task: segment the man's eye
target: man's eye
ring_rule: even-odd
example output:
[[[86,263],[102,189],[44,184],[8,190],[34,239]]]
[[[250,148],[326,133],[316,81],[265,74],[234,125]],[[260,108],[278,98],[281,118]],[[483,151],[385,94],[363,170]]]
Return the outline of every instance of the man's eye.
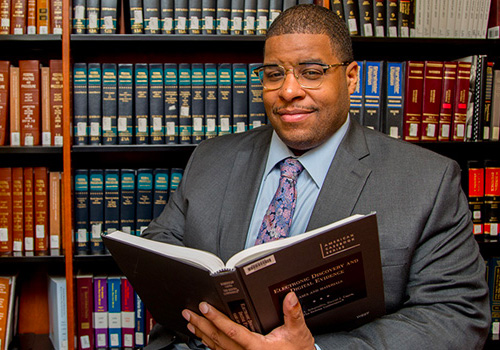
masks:
[[[283,78],[283,72],[279,71],[270,71],[265,73],[266,79],[273,80],[279,80]]]
[[[323,72],[319,70],[311,69],[306,69],[308,70],[304,70],[301,72],[301,76],[309,80],[315,80],[321,78],[321,77],[323,74]]]

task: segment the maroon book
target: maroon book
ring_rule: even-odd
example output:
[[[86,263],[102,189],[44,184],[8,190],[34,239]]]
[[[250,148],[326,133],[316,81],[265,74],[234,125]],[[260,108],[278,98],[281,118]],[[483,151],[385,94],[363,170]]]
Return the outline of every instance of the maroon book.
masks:
[[[77,336],[78,350],[90,350],[94,349],[93,313],[94,308],[93,305],[94,296],[93,285],[93,275],[89,274],[76,274],[76,286],[77,328]]]
[[[122,347],[130,348],[135,346],[134,338],[135,330],[135,315],[134,292],[132,286],[126,277],[122,277],[121,282],[121,304],[122,326]]]
[[[38,60],[19,60],[20,82],[21,135],[21,146],[33,146],[40,145],[40,68],[40,64]]]
[[[457,62],[448,61],[450,62],[444,62],[444,66],[442,86],[440,110],[439,115],[439,124],[438,141],[450,141],[451,131],[451,122],[455,92],[457,76]]]
[[[423,96],[422,99],[422,116],[421,141],[437,141],[441,98],[444,63],[439,61],[425,61],[424,70]]]
[[[9,61],[0,61],[0,146],[6,145],[7,141],[7,133],[9,116],[8,112],[9,100]]]
[[[403,133],[405,141],[420,141],[421,135],[422,109],[423,84],[424,76],[424,61],[406,61],[405,87],[404,108],[404,128]]]
[[[469,96],[469,84],[471,69],[471,62],[458,62],[457,71],[457,76],[455,93],[453,105],[452,126],[452,141],[464,141],[466,134],[466,126],[465,128],[467,113],[467,107]]]
[[[63,101],[62,97],[63,93],[63,83],[62,64],[62,60],[50,60],[49,64],[50,70],[50,109],[51,131],[51,138],[52,136],[51,145],[54,146],[63,146],[63,135],[62,137],[63,130],[62,121],[63,105]]]

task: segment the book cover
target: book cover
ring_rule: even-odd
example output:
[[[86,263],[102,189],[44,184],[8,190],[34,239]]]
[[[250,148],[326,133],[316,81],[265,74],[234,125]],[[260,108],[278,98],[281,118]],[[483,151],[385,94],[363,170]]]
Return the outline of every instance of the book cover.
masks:
[[[390,37],[398,37],[398,19],[399,9],[398,0],[387,0],[386,9],[386,26],[387,36]]]
[[[73,111],[74,145],[85,145],[89,143],[88,134],[88,84],[87,63],[75,63],[73,69]]]
[[[62,35],[63,8],[63,0],[50,0],[49,3],[49,9],[50,31],[51,34]],[[75,2],[73,0],[73,5]]]
[[[108,304],[108,314],[109,336],[109,348],[122,348],[122,335],[121,312],[121,276],[108,276],[107,282]]]
[[[20,102],[21,124],[21,146],[35,146],[40,145],[40,89],[40,62],[37,60],[19,60]]]
[[[102,144],[107,145],[115,145],[118,143],[117,136],[118,138],[117,121],[117,103],[118,105],[117,96],[117,64],[113,63],[104,63],[102,66]]]
[[[0,254],[10,254],[13,248],[12,233],[12,168],[0,168]]]
[[[18,35],[22,35],[27,34],[26,30],[27,10],[27,0],[12,0],[11,9],[11,14],[10,25],[11,29],[10,34]]]
[[[345,20],[349,30],[350,36],[355,36],[360,35],[360,29],[359,24],[360,24],[358,4],[357,0],[343,0],[343,5]]]
[[[23,199],[24,205],[24,252],[34,252],[34,186],[34,181],[33,177],[34,175],[32,167],[23,167],[24,195]]]
[[[153,200],[153,211],[152,218],[158,217],[164,208],[167,203],[169,196],[169,169],[163,168],[156,168],[153,172],[154,179]]]
[[[374,23],[373,10],[374,12],[373,4],[373,0],[358,0],[359,17],[360,31],[362,36],[374,36],[374,31],[373,27]]]
[[[363,110],[364,92],[364,83],[365,68],[364,61],[357,61],[358,67],[358,82],[355,90],[350,96],[350,103],[349,116],[354,119],[360,123],[362,123]]]
[[[72,21],[72,34],[86,34],[86,17],[85,19],[86,11],[86,0],[73,0],[72,3],[73,12]]]
[[[137,347],[144,347],[146,344],[146,339],[150,332],[146,333],[146,312],[145,307],[142,301],[138,295],[134,291],[135,311],[135,335],[134,333],[135,345]]]
[[[181,168],[171,168],[170,175],[169,192],[169,196],[171,196],[175,191],[178,187],[181,181],[183,174],[183,169]]]
[[[248,65],[244,63],[234,63],[232,66],[233,81],[232,90],[232,102],[233,112],[232,110],[234,128],[233,132],[245,132],[248,128]]]
[[[152,219],[153,207],[153,169],[147,169],[143,168],[137,170],[137,179],[136,202],[136,230],[135,234],[139,236],[147,227]]]
[[[62,123],[63,101],[62,94],[63,96],[63,83],[62,60],[49,60],[50,76],[50,110],[51,132],[51,145],[56,146],[63,146],[63,127]]]
[[[132,144],[133,138],[133,73],[133,64],[120,63],[118,66],[118,88],[117,86],[118,94],[117,119],[118,145],[128,145]]]
[[[50,101],[50,67],[40,67],[40,109],[41,121],[40,125],[41,133],[41,146],[51,146],[52,139],[51,130],[51,121],[50,116],[51,112]]]
[[[144,33],[147,34],[173,34],[173,7],[168,7],[163,3],[171,3],[167,5],[173,6],[173,0],[171,1],[162,0],[160,5],[160,0],[143,0],[144,20]],[[171,10],[171,17],[167,17],[168,11]]]
[[[245,0],[237,0],[235,1],[231,1],[231,11],[230,30],[230,34],[235,35],[239,35],[243,34],[243,28],[244,4]]]
[[[205,138],[207,139],[212,138],[218,135],[217,124],[218,126],[218,85],[217,64],[211,63],[205,63]]]
[[[266,124],[266,114],[263,102],[263,88],[257,75],[252,71],[261,65],[260,63],[249,63],[248,66],[249,81],[248,104],[248,128],[252,129]]]
[[[155,320],[168,328],[186,334],[185,320],[181,316],[182,308],[197,310],[199,302],[203,300],[225,313],[235,321],[256,332],[265,333],[282,324],[282,302],[288,291],[294,291],[299,299],[308,327],[315,332],[350,329],[385,314],[383,285],[376,217],[374,213],[366,216],[355,216],[300,235],[252,247],[235,255],[225,264],[212,254],[190,248],[175,246],[117,232],[103,237],[113,257],[152,314]],[[191,256],[200,255],[199,259],[182,259],[188,250]]]
[[[11,21],[10,17],[11,13],[11,0],[0,0],[0,33],[1,35],[10,33],[10,29]]]
[[[372,129],[380,131],[382,128],[382,111],[381,107],[382,91],[382,85],[384,69],[384,61],[365,61],[364,98],[363,118],[362,116],[363,125]]]
[[[424,61],[406,61],[405,84],[404,109],[404,141],[419,141],[421,136],[422,110],[422,96],[424,72]]]
[[[231,0],[217,0],[216,15],[216,33],[220,35],[225,35],[230,34],[230,30],[231,8]]]
[[[78,350],[89,350],[94,349],[93,312],[94,310],[93,274],[86,274],[79,272],[75,275],[76,283],[76,310],[77,322],[76,326],[77,336],[77,342]]]
[[[89,145],[100,145],[102,142],[102,72],[100,63],[88,63],[88,120],[90,132],[89,135]]]
[[[61,195],[62,194],[61,187],[62,173],[58,171],[49,171],[49,226],[50,230],[49,243],[49,248],[52,250],[59,250],[62,246],[62,218]]]
[[[468,189],[468,201],[470,210],[472,214],[473,232],[474,235],[480,235],[484,234],[483,225],[484,190],[484,165],[481,161],[473,160],[469,160],[467,163]]]
[[[439,115],[440,109],[442,88],[444,67],[444,63],[440,61],[424,61],[424,74],[422,98],[422,109],[421,132],[421,141],[437,141],[438,137]]]
[[[283,0],[269,0],[269,9],[268,28],[270,27],[270,26],[277,17],[281,14],[283,7]]]
[[[244,29],[243,34],[246,35],[255,35],[256,31],[257,1],[258,0],[245,0],[244,3],[244,14],[243,12],[244,20]]]
[[[37,33],[37,28],[36,24],[37,18],[37,4],[38,0],[27,0],[26,6],[26,34],[32,35]]]
[[[49,276],[48,289],[48,301],[50,330],[49,337],[55,349],[66,350],[68,349],[68,324],[67,313],[66,290],[66,281],[65,277],[55,276]]]
[[[134,97],[135,119],[135,144],[149,144],[149,69],[147,63],[135,63],[134,84]]]
[[[135,217],[136,195],[136,174],[135,170],[129,169],[120,169],[120,230],[127,233],[131,234],[135,234]]]
[[[218,66],[218,125],[218,135],[224,135],[233,133],[232,103],[232,67],[230,63],[219,63]]]
[[[167,144],[175,144],[179,143],[179,103],[178,80],[178,67],[176,63],[165,63],[164,66],[165,89],[164,94],[165,99],[164,103],[165,121],[165,140]]]
[[[160,29],[162,34],[174,34],[174,0],[160,0]],[[156,1],[158,0],[153,0]]]
[[[120,229],[120,171],[117,169],[104,169],[104,232],[109,233]]]
[[[387,62],[387,66],[385,82],[385,87],[386,91],[385,98],[385,112],[384,129],[384,133],[394,138],[401,139],[403,134],[403,115],[405,75],[405,62]]]
[[[191,65],[192,71],[192,78],[191,82],[192,94],[192,122],[193,126],[192,131],[192,144],[199,144],[205,137],[205,132],[204,128],[205,122],[205,94],[204,65],[201,63],[194,63]]]
[[[23,252],[24,230],[24,172],[23,168],[19,167],[12,167],[12,195],[11,193],[12,200],[12,242],[13,252]]]
[[[151,144],[165,144],[164,99],[164,83],[163,72],[164,74],[163,64],[159,63],[151,63],[149,66],[149,105],[150,127],[150,132],[149,130]]]
[[[256,30],[255,34],[258,35],[266,35],[268,27],[269,19],[269,8],[270,0],[257,0],[256,15],[256,21],[255,26]]]
[[[40,253],[46,253],[49,249],[49,238],[50,234],[49,229],[49,190],[48,169],[45,167],[33,167],[34,195],[34,234],[35,252]]]
[[[471,70],[471,62],[459,62],[457,64],[457,78],[456,87],[453,105],[452,124],[452,141],[464,141],[466,134],[466,126],[467,108],[469,97],[469,85]]]
[[[377,37],[386,37],[386,17],[387,13],[386,6],[386,0],[373,0],[373,9],[374,31],[374,35]]]
[[[188,26],[188,22],[189,8],[190,5],[188,0],[174,0],[174,34],[187,34],[189,30]]]
[[[129,0],[130,10],[130,21],[131,33],[134,34],[143,34],[144,32],[143,8],[143,5],[142,0]]]
[[[101,0],[86,0],[86,17],[87,21],[86,32],[88,34],[99,34],[100,30],[100,18],[101,4]]]
[[[202,0],[202,34],[216,34],[216,16],[217,0]]]
[[[103,231],[104,221],[104,173],[102,169],[89,169],[89,216],[90,238],[90,254],[99,254],[104,253],[104,247],[100,236]]]
[[[108,309],[107,286],[107,276],[99,275],[93,276],[94,306],[93,320],[94,332],[94,340],[95,348],[106,348],[109,346],[108,339],[109,332],[108,317]]]
[[[7,132],[9,124],[9,97],[10,83],[9,71],[10,61],[0,61],[0,147],[8,144]]]
[[[455,94],[457,70],[457,62],[449,61],[445,61],[443,68],[443,76],[441,96],[439,115],[439,120],[438,141],[450,141],[451,133],[451,123],[453,108],[453,101]]]
[[[117,27],[117,23],[118,1],[116,0],[101,0],[100,21],[100,34],[116,34]]]
[[[74,193],[74,216],[75,244],[74,242],[75,255],[84,255],[88,253],[90,249],[89,211],[89,173],[87,169],[74,169],[74,185],[73,189]]]
[[[398,37],[403,37],[408,38],[410,35],[410,20],[411,4],[411,0],[398,0]],[[438,37],[436,35],[432,37]]]
[[[191,65],[188,63],[181,63],[178,65],[179,83],[179,136],[181,144],[192,144],[192,107],[191,76],[192,78]]]
[[[189,28],[189,34],[202,34],[202,0],[189,0],[188,18]]]
[[[123,347],[127,348],[131,348],[135,346],[134,338],[135,330],[135,310],[134,291],[130,283],[126,277],[121,277],[121,313],[122,335],[122,343]]]
[[[10,146],[21,146],[21,122],[20,99],[20,76],[19,67],[15,67],[11,66],[9,71],[10,83],[9,109],[10,131]]]
[[[484,204],[484,235],[491,237],[498,237],[499,233],[500,217],[500,162],[496,160],[485,160],[484,164],[485,172]]]

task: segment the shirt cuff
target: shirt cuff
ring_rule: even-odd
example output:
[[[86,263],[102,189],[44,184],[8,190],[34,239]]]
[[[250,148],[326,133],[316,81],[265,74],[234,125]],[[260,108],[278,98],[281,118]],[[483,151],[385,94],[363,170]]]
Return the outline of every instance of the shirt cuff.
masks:
[[[322,349],[318,346],[320,345],[315,344],[314,343],[316,350],[320,350]]]

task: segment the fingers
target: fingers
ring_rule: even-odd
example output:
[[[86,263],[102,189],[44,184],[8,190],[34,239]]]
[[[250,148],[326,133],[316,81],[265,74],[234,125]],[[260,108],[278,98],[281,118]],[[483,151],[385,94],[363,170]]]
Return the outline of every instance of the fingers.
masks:
[[[294,292],[289,292],[286,296],[283,303],[284,323],[284,327],[288,336],[293,339],[300,339],[305,349],[314,349],[314,339],[310,331],[305,322],[305,321],[301,306],[297,297]]]

